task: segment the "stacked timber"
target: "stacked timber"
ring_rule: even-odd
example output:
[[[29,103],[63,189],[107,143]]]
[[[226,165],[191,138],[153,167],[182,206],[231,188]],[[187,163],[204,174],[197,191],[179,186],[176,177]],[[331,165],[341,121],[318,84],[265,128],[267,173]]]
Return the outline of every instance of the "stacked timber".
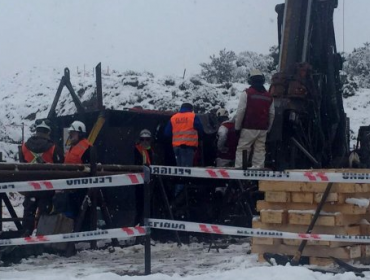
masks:
[[[311,221],[320,202],[328,183],[294,182],[270,181],[259,181],[259,190],[265,193],[265,199],[257,202],[257,209],[261,216],[253,221],[253,228],[299,233],[305,233]],[[368,221],[370,217],[369,211],[370,189],[370,184],[340,183],[333,183],[330,193],[316,222],[312,233],[338,235],[370,235],[370,227]],[[332,241],[308,241],[302,255],[308,257],[310,264],[325,265],[332,263],[331,256],[344,260],[357,260],[368,261],[370,257],[370,245]],[[252,247],[252,252],[259,254],[259,259],[263,261],[262,254],[266,252],[293,256],[302,240],[263,238],[253,238]]]

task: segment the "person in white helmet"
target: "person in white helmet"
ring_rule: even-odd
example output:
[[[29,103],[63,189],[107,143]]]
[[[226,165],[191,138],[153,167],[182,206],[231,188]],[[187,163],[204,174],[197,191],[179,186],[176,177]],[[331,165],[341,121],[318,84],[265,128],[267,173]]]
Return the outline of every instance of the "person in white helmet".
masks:
[[[235,126],[236,133],[239,138],[236,154],[235,167],[238,168],[243,168],[243,151],[246,150],[249,158],[253,147],[252,168],[258,169],[264,168],[265,156],[265,144],[268,131],[271,129],[274,119],[275,114],[274,101],[272,96],[266,90],[264,86],[265,78],[261,71],[257,70],[251,70],[248,77],[248,84],[251,86],[243,92],[240,96],[238,107],[236,115]]]
[[[134,153],[134,157],[135,165],[149,165],[153,163],[153,153],[151,145],[152,140],[152,136],[150,131],[148,129],[144,129],[140,132],[139,137],[139,141],[136,143]]]
[[[238,140],[235,133],[235,119],[233,118],[229,121],[229,114],[227,110],[223,108],[217,109],[216,115],[220,126],[217,133],[217,150],[216,167],[232,167],[235,163],[235,159],[236,147],[238,143]]]
[[[77,164],[90,163],[90,148],[92,145],[86,138],[86,127],[84,123],[80,121],[74,121],[68,129],[69,135],[70,146],[69,150],[65,153],[65,159],[64,163]]]
[[[149,165],[153,164],[153,151],[151,146],[152,142],[152,136],[151,132],[147,129],[142,129],[139,134],[139,139],[135,145],[134,154],[134,165]],[[131,196],[135,195],[131,200],[135,202],[135,220],[134,224],[143,224],[144,192],[144,188],[142,184],[137,186],[130,186],[126,188],[127,190],[125,194],[126,197],[129,197],[131,190],[132,192]],[[128,224],[129,226],[134,225],[132,224]]]
[[[68,129],[69,135],[69,139],[70,147],[65,154],[65,158],[64,163],[69,164],[85,164],[90,163],[90,150],[92,145],[86,138],[86,127],[84,123],[80,121],[73,121]],[[78,189],[76,190],[65,190],[57,191],[53,199],[53,213],[63,213],[66,217],[74,219],[76,218],[79,212],[79,208],[81,205],[84,197],[86,193],[86,189]]]

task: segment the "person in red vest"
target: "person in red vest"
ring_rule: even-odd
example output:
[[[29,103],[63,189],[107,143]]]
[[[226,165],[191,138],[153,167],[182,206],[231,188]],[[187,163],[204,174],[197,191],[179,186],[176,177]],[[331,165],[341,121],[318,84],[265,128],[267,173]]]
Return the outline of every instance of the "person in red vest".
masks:
[[[68,129],[69,135],[69,139],[70,147],[65,154],[64,163],[69,164],[86,164],[90,163],[90,150],[92,145],[86,138],[86,127],[84,123],[80,121],[74,121]],[[72,190],[64,191],[66,190],[57,191],[54,196],[53,201],[53,213],[63,213],[66,217],[74,219],[78,213],[84,197],[86,193],[86,189],[78,189],[76,190]]]
[[[219,123],[221,123],[217,133],[217,150],[216,167],[230,167],[234,166],[235,162],[235,157],[236,149],[238,142],[235,131],[235,119],[229,120],[229,114],[227,110],[223,108],[217,109],[216,115]]]
[[[41,120],[37,120],[35,124],[36,126],[36,133],[27,140],[22,146],[20,158],[20,162],[31,163],[63,163],[64,158],[62,149],[55,145],[55,143],[50,139],[51,125],[50,121],[46,119]],[[35,216],[38,208],[40,215],[51,213],[52,203],[53,191],[39,191],[37,192],[28,192],[24,193],[25,196],[23,204],[24,209],[23,214],[23,227],[25,231],[24,235],[27,236],[31,235],[35,227]]]
[[[134,152],[135,164],[136,165],[148,165],[152,164],[153,160],[153,152],[151,146],[152,137],[151,132],[147,129],[143,129],[140,133],[139,137],[140,137],[138,142],[136,143]]]
[[[261,71],[257,70],[253,70],[249,73],[248,82],[251,86],[243,92],[240,96],[235,123],[235,129],[239,140],[236,153],[235,168],[242,168],[243,162],[243,151],[246,150],[249,158],[253,146],[252,168],[257,169],[264,168],[265,156],[265,144],[268,131],[270,130],[275,116],[275,111],[273,98],[266,90],[264,86],[265,78]]]

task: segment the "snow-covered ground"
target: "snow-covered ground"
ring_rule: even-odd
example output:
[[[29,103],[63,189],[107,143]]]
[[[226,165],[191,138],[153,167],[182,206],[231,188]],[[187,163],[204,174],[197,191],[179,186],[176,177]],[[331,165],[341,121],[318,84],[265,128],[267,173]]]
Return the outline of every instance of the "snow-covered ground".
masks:
[[[333,279],[344,280],[357,279],[353,273],[339,275],[323,274],[311,271],[304,267],[272,267],[257,262],[257,255],[248,254],[250,247],[248,241],[238,245],[231,245],[218,253],[214,250],[208,251],[208,244],[192,243],[179,248],[174,244],[156,244],[152,248],[152,276],[140,276],[144,270],[144,253],[141,245],[124,248],[118,248],[112,253],[107,250],[81,251],[75,257],[67,258],[45,254],[36,258],[31,258],[9,267],[0,267],[0,279],[55,280],[85,279],[89,280],[102,279],[112,280],[121,279],[196,279],[209,280],[243,279],[296,280],[324,280]],[[246,85],[236,84],[229,88],[218,85],[209,84],[195,77],[186,79],[170,77],[155,77],[149,73],[140,73],[111,71],[108,73],[103,71],[103,83],[104,103],[107,108],[122,109],[138,106],[145,108],[162,110],[178,108],[183,101],[191,101],[199,112],[206,112],[224,105],[231,112],[235,111],[239,94]],[[15,161],[17,157],[17,145],[22,139],[22,123],[25,128],[25,138],[31,136],[34,119],[46,117],[64,69],[31,69],[2,80],[0,84],[0,150],[7,161]],[[370,125],[370,116],[367,110],[370,97],[370,89],[361,89],[356,95],[344,100],[345,110],[351,121],[352,143],[360,125]],[[88,101],[94,95],[95,79],[92,72],[71,70],[71,81],[82,102]],[[74,114],[75,108],[65,88],[57,109],[59,115]],[[366,273],[366,277],[370,280],[370,273]],[[17,211],[21,211],[21,207],[16,207]],[[12,201],[19,204],[19,200]]]
[[[180,279],[195,280],[229,280],[233,279],[264,280],[313,280],[348,280],[357,279],[353,273],[337,274],[337,275],[314,272],[304,267],[278,266],[270,266],[266,264],[257,262],[257,255],[248,253],[250,249],[249,242],[237,245],[231,245],[226,249],[220,249],[218,254],[214,248],[208,253],[209,244],[193,243],[179,247],[175,243],[159,244],[152,245],[152,274],[144,277],[144,249],[142,245],[137,245],[125,248],[117,248],[113,253],[106,250],[99,250],[95,251],[85,250],[70,258],[65,258],[58,256],[45,254],[39,257],[23,260],[21,264],[14,265],[10,267],[0,267],[0,279],[35,280],[72,280],[76,279],[91,280],[145,279],[150,280],[163,280],[167,279],[176,280]],[[366,273],[366,279],[370,279],[370,273]]]

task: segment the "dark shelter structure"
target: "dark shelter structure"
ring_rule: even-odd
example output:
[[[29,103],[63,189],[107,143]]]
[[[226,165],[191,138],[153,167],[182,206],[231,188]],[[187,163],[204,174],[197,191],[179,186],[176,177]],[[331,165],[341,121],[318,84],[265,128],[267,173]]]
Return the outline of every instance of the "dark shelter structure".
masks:
[[[164,130],[171,117],[175,112],[166,111],[146,110],[136,107],[126,110],[109,110],[104,108],[102,94],[100,68],[100,64],[96,67],[97,100],[90,108],[84,108],[78,98],[70,84],[69,70],[66,69],[48,116],[54,126],[52,130],[52,137],[61,147],[66,143],[68,136],[67,129],[74,120],[82,121],[86,126],[89,138],[93,143],[96,150],[98,164],[134,165],[134,150],[135,144],[138,140],[140,131],[147,129],[152,133],[152,148],[154,155],[153,163],[159,165],[176,166],[172,145],[172,139],[164,137]],[[136,205],[135,194],[135,187],[127,187],[123,188],[110,188],[102,190],[112,217],[113,226],[132,225],[131,221],[124,217],[136,215],[132,210],[143,205]],[[200,139],[200,144],[195,155],[195,166],[213,166],[216,157],[215,138],[218,127],[217,118],[212,114],[200,114],[199,116],[205,132]],[[208,188],[200,188],[199,182],[195,181],[185,182],[189,187],[189,191],[186,195],[186,210],[189,216],[197,217],[200,212],[205,213],[204,209],[199,212],[199,205],[207,205],[210,201],[210,193],[214,192],[214,186],[208,182]],[[157,182],[160,189],[153,191],[153,208],[158,215],[168,216],[168,210],[173,202],[173,187],[182,178],[171,178],[165,182]],[[77,108],[77,114],[64,116],[57,116],[55,109],[62,90],[65,85],[68,89]],[[189,210],[196,208],[190,215]],[[181,204],[185,203],[182,196]],[[199,202],[201,197],[203,204]],[[181,203],[177,201],[173,203],[177,204]],[[191,209],[191,203],[195,206]]]

